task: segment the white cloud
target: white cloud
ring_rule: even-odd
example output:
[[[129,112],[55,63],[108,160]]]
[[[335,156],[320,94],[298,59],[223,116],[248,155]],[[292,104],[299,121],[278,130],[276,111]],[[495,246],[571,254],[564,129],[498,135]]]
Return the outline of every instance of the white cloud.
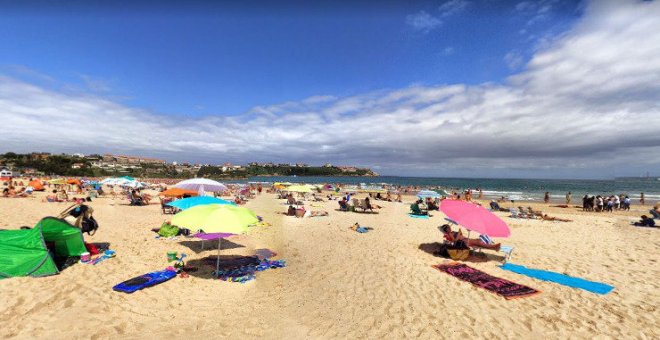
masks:
[[[442,4],[438,9],[440,12],[442,17],[448,17],[459,13],[465,10],[470,4],[470,2],[465,0],[451,0]]]
[[[408,15],[405,22],[416,30],[426,33],[439,26],[442,24],[442,21],[423,10],[415,14]]]
[[[623,171],[660,170],[660,44],[660,2],[609,2],[597,1],[587,7],[584,18],[566,33],[535,53],[524,69],[503,84],[416,86],[344,97],[318,96],[299,101],[258,107],[243,115],[197,118],[168,116],[127,106],[100,96],[58,92],[14,78],[0,76],[0,117],[4,125],[0,135],[0,148],[6,151],[116,151],[156,155],[173,159],[188,160],[205,159],[241,161],[259,160],[349,163],[380,166],[382,172],[417,173],[447,175],[506,175],[511,173],[604,175],[617,168]]]
[[[508,67],[513,70],[517,69],[523,64],[524,60],[522,55],[519,51],[516,50],[508,52],[504,57],[504,60]]]

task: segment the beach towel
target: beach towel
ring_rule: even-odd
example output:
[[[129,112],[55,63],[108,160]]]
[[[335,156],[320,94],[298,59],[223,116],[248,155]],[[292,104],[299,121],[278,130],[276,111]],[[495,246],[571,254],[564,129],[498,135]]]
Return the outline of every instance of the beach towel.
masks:
[[[276,260],[272,261],[267,259],[265,259],[256,264],[247,265],[232,269],[226,270],[220,270],[214,274],[220,279],[225,281],[236,282],[244,283],[252,280],[256,278],[256,272],[263,271],[268,269],[281,268],[286,266],[285,260]]]
[[[519,274],[538,279],[552,282],[571,287],[586,290],[594,293],[603,295],[608,293],[615,288],[614,287],[603,283],[595,282],[554,272],[542,270],[527,268],[523,266],[507,263],[508,264],[501,265],[500,268]]]
[[[432,266],[432,267],[476,286],[482,288],[499,295],[508,300],[516,298],[527,297],[541,293],[538,290],[522,285],[500,278],[493,276],[464,264],[458,263],[450,263],[448,264],[441,264]]]
[[[409,213],[408,215],[413,218],[425,219],[429,219],[429,216],[427,215],[417,215],[411,214]]]

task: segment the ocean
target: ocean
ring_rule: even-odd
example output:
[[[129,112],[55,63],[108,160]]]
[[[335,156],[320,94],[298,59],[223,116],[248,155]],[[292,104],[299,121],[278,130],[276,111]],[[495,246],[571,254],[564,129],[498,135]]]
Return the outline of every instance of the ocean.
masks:
[[[574,203],[580,204],[583,195],[602,195],[623,194],[628,195],[636,204],[640,197],[640,193],[644,193],[647,203],[660,201],[660,180],[656,178],[634,178],[603,180],[536,179],[507,179],[435,178],[380,176],[378,177],[253,177],[241,182],[268,182],[319,183],[340,183],[352,185],[365,184],[370,185],[385,184],[406,186],[437,187],[441,188],[448,192],[454,190],[458,192],[469,188],[473,189],[481,188],[485,198],[498,198],[502,196],[519,201],[537,201],[542,200],[545,192],[549,192],[553,201],[560,202],[564,200],[567,192],[571,191]],[[475,192],[474,197],[478,196]]]

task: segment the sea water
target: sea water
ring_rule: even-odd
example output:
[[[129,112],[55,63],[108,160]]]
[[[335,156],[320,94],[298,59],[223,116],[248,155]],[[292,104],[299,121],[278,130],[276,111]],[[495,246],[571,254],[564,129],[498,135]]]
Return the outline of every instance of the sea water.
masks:
[[[660,200],[660,181],[656,178],[640,178],[600,180],[540,179],[491,179],[469,178],[438,178],[385,176],[371,177],[328,177],[324,176],[316,177],[282,177],[252,177],[243,182],[284,182],[317,184],[322,183],[340,183],[350,185],[380,185],[384,184],[398,186],[436,187],[449,192],[453,191],[460,192],[467,189],[475,190],[479,187],[483,192],[485,198],[499,198],[503,196],[508,199],[519,201],[534,201],[543,200],[544,192],[549,192],[553,201],[563,201],[567,192],[572,192],[572,202],[580,205],[582,196],[587,195],[628,195],[634,203],[638,202],[641,193],[644,193],[647,204]],[[474,192],[473,197],[477,197],[478,193]]]

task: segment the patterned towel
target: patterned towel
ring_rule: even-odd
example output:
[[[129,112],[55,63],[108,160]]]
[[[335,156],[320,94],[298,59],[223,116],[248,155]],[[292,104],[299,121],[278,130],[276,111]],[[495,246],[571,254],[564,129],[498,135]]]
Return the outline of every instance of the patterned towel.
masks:
[[[455,277],[461,280],[465,281],[499,295],[508,300],[511,299],[531,296],[540,293],[538,290],[522,285],[500,278],[493,276],[464,264],[458,263],[452,263],[448,264],[441,264],[432,266],[432,267]]]
[[[270,269],[281,268],[286,266],[285,260],[277,260],[271,261],[267,259],[263,259],[259,264],[255,265],[251,265],[243,266],[238,268],[227,270],[220,270],[216,273],[214,273],[218,278],[225,281],[236,282],[244,283],[252,280],[256,278],[256,272],[265,270]]]

